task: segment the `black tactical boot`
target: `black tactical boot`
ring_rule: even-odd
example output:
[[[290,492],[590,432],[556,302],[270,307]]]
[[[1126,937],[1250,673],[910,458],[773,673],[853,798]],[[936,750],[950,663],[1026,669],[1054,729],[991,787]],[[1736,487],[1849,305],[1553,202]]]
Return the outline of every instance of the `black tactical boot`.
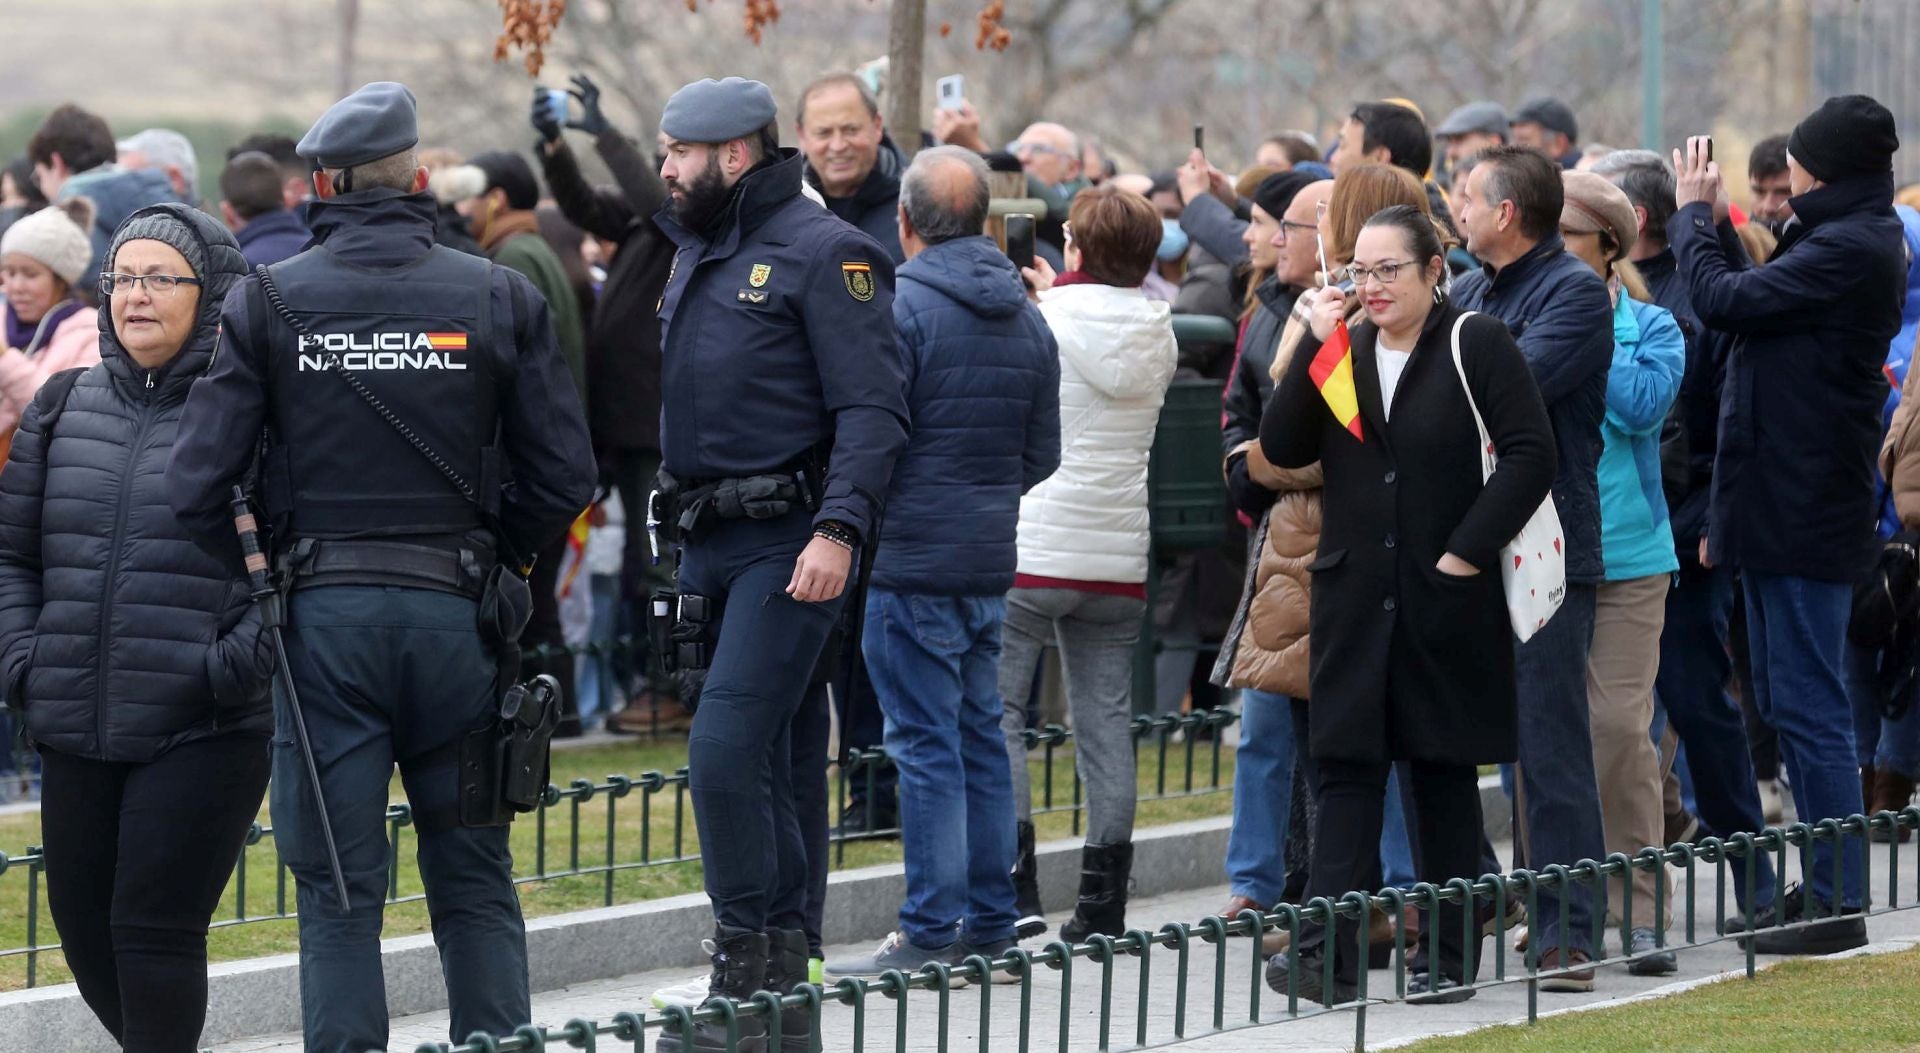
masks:
[[[767,934],[717,928],[709,988],[709,998],[729,998],[743,1004],[766,986],[768,967],[768,939]],[[682,1035],[675,1024],[669,1023],[658,1038],[655,1053],[724,1053],[728,1048],[727,1027],[722,1021],[714,1020],[694,1024],[692,1036]],[[738,1053],[766,1053],[767,1024],[764,1018],[757,1016],[741,1016],[737,1021]]]
[[[1074,915],[1061,927],[1061,938],[1072,943],[1082,943],[1091,935],[1098,933],[1118,938],[1126,933],[1125,911],[1133,849],[1131,843],[1101,845],[1088,843],[1083,849],[1079,898]]]
[[[1012,874],[1016,897],[1016,909],[1019,916],[1016,928],[1017,939],[1028,939],[1045,932],[1048,927],[1042,910],[1037,881],[1036,836],[1034,824],[1028,820],[1017,823],[1017,856]]]
[[[784,997],[793,994],[798,987],[808,982],[809,947],[805,933],[800,930],[775,929],[768,933],[768,955],[766,975],[766,989]],[[811,1013],[803,1006],[782,1009],[780,1024],[780,1046],[768,1053],[811,1053]]]

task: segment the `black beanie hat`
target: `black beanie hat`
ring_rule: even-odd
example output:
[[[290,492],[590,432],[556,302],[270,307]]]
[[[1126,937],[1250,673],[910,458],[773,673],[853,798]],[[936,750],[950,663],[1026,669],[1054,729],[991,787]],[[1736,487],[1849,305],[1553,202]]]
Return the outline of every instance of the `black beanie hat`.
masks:
[[[1252,201],[1277,221],[1281,220],[1292,201],[1302,189],[1318,180],[1305,173],[1289,171],[1272,174],[1262,180],[1255,190]]]
[[[532,210],[538,205],[539,189],[530,165],[521,154],[503,151],[492,151],[475,156],[468,163],[484,172],[487,178],[487,190],[498,188],[504,191],[508,201],[508,207],[515,210]]]
[[[1854,177],[1887,174],[1891,169],[1892,156],[1900,147],[1893,116],[1887,108],[1866,95],[1833,96],[1795,127],[1788,141],[1788,154],[1819,181],[1830,183]]]

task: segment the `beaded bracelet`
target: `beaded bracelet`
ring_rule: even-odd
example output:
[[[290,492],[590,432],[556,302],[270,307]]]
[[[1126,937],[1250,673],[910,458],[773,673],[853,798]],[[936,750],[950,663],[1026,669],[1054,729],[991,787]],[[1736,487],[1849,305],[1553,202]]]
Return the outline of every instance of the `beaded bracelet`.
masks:
[[[853,550],[859,542],[859,537],[850,527],[838,521],[828,520],[816,525],[813,536],[827,540],[849,551]]]

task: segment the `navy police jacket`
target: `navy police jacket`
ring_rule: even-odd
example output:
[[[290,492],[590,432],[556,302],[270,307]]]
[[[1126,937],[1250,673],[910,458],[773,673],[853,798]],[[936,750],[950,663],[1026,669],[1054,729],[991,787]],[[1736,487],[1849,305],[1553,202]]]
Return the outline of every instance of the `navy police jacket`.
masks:
[[[662,453],[664,469],[688,484],[778,472],[795,467],[811,450],[829,451],[826,483],[815,523],[836,519],[869,538],[887,490],[893,465],[907,438],[906,382],[893,322],[893,263],[875,241],[800,194],[804,158],[789,148],[742,177],[722,217],[703,233],[685,229],[665,206],[655,221],[679,247],[659,310],[662,335]]]
[[[595,467],[579,396],[556,345],[546,302],[523,276],[494,265],[488,271],[490,334],[479,344],[495,357],[490,366],[506,480],[499,511],[500,527],[516,553],[535,553],[565,530],[592,498]],[[374,450],[362,436],[391,434],[390,427],[335,377],[309,372],[318,388],[277,391],[267,348],[255,345],[256,328],[249,317],[247,289],[259,281],[251,274],[228,293],[219,318],[225,344],[190,392],[165,479],[172,508],[203,547],[239,562],[230,505],[232,486],[245,481],[275,400],[295,399],[311,413],[339,407],[334,424],[342,450]],[[309,215],[317,248],[357,271],[392,277],[384,302],[366,302],[360,310],[377,316],[409,311],[408,270],[434,249],[436,205],[431,196],[376,188],[314,202]],[[442,408],[448,414],[482,413],[482,406],[453,403]],[[286,288],[287,300],[300,304],[303,290]],[[391,470],[370,456],[369,472]],[[365,533],[395,533],[370,522]],[[435,482],[432,498],[448,493]]]

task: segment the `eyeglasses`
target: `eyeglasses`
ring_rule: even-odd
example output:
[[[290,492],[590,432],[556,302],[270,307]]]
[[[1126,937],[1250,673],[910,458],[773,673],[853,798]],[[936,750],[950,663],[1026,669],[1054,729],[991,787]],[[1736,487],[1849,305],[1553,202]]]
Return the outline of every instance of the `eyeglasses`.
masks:
[[[1392,284],[1403,267],[1415,266],[1416,261],[1386,261],[1369,268],[1356,263],[1349,265],[1343,270],[1347,277],[1358,287],[1364,286],[1370,278],[1376,278],[1383,286]]]
[[[1280,230],[1279,241],[1287,242],[1295,231],[1313,233],[1318,231],[1317,225],[1283,220],[1279,224]]]
[[[1069,152],[1044,143],[1019,140],[1015,140],[1008,143],[1006,147],[1006,152],[1017,156],[1024,150],[1036,153],[1047,154],[1063,158],[1072,156]]]
[[[152,296],[158,298],[169,296],[182,284],[202,286],[204,281],[196,277],[161,274],[138,275],[108,272],[100,275],[99,290],[103,296],[129,293],[137,282]]]

